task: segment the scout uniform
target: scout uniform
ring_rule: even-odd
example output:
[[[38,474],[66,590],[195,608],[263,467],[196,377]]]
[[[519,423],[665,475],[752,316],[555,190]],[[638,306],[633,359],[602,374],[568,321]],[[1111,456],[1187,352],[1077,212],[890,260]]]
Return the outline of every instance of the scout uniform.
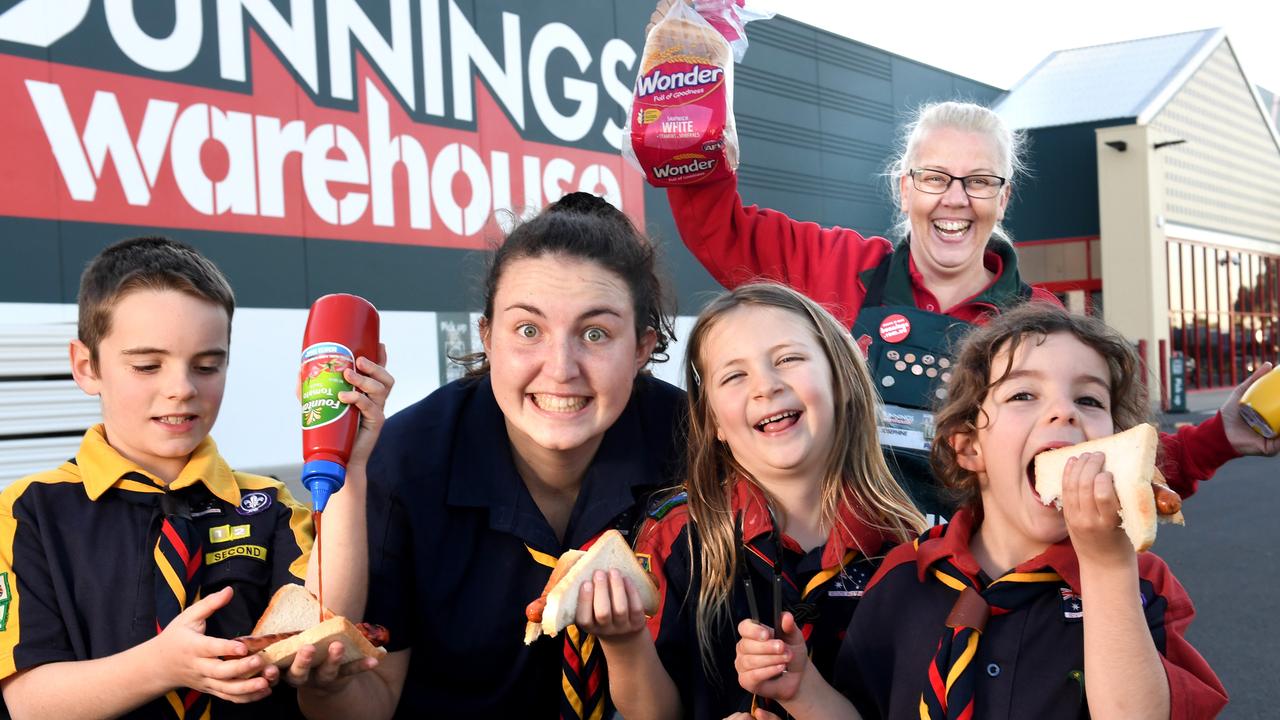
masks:
[[[865,237],[852,230],[794,221],[781,212],[742,205],[734,176],[722,180],[668,188],[668,198],[683,242],[717,281],[729,289],[762,276],[784,282],[828,308],[853,334],[868,361],[876,385],[887,405],[879,422],[890,469],[926,514],[945,517],[953,509],[923,461],[933,437],[932,408],[950,365],[949,346],[967,324],[980,324],[984,317],[1029,298],[1060,304],[1055,295],[1043,289],[1027,287],[1019,277],[1015,248],[997,240],[990,241],[983,258],[984,267],[995,276],[990,285],[974,296],[946,309],[925,285],[905,243],[896,247],[882,237]],[[1181,427],[1177,434],[1161,434],[1162,470],[1169,485],[1185,498],[1195,492],[1198,482],[1211,476],[1221,464],[1238,456],[1226,438],[1219,415],[1197,426]]]
[[[960,510],[946,526],[934,527],[917,541],[894,548],[871,583],[840,650],[833,684],[867,717],[920,719],[959,716],[971,701],[969,716],[976,720],[1025,718],[1074,720],[1089,717],[1084,688],[1083,620],[1092,609],[1080,594],[1078,559],[1067,539],[997,579],[986,577],[968,548],[975,520],[970,510]],[[1166,564],[1151,552],[1138,554],[1139,579],[1134,600],[1141,603],[1169,682],[1173,720],[1214,717],[1226,703],[1226,692],[1217,677],[1183,635],[1194,614],[1192,603]],[[979,591],[990,616],[975,623],[961,617],[982,617],[952,610],[965,587]],[[976,652],[948,663],[947,644],[954,640],[964,646],[971,627],[977,630]],[[950,699],[951,716],[941,709],[937,688]],[[946,694],[935,678],[948,678],[952,691]]]
[[[587,546],[604,531],[615,527],[631,537],[651,492],[670,486],[682,463],[684,400],[681,390],[652,378],[640,376],[627,407],[604,436],[584,478],[562,543],[534,502],[514,465],[504,419],[488,377],[451,382],[388,420],[369,464],[368,515],[370,567],[367,619],[390,630],[389,651],[413,650],[397,716],[465,718],[591,716],[596,707],[580,688],[588,679],[597,690],[605,678],[589,674],[604,663],[597,646],[568,631],[524,645],[525,607],[542,593],[556,559],[566,550]],[[576,703],[562,689],[575,687]],[[568,654],[581,666],[569,668]]]
[[[763,493],[746,479],[737,480],[730,503],[735,515],[742,512],[741,542],[761,623],[773,625],[774,610],[772,586],[776,575],[781,585],[782,610],[791,611],[806,639],[814,666],[828,679],[843,635],[866,585],[891,543],[880,531],[865,527],[847,507],[842,509],[841,520],[825,544],[806,553],[792,539],[776,531]],[[696,630],[696,609],[700,586],[700,541],[696,527],[692,525],[681,495],[656,506],[637,539],[636,553],[649,567],[659,587],[659,611],[648,621],[661,661],[678,688],[685,717],[717,719],[751,708],[752,698],[738,684],[733,668],[738,623],[751,616],[742,575],[736,570],[729,616],[717,631],[710,655],[715,673],[706,672]]]
[[[58,468],[19,480],[0,495],[0,678],[46,663],[102,658],[139,645],[157,635],[156,549],[167,507],[176,502],[195,532],[200,593],[206,596],[228,586],[235,588],[232,600],[207,620],[206,635],[227,638],[249,634],[275,589],[285,584],[304,580],[313,536],[309,509],[295,501],[279,481],[232,471],[208,437],[199,445],[180,474],[167,488],[110,447],[100,424],[87,431],[76,457]],[[269,699],[245,706],[213,699],[211,718],[298,715],[292,690],[280,684]],[[173,718],[176,714],[162,697],[126,715],[131,718]]]

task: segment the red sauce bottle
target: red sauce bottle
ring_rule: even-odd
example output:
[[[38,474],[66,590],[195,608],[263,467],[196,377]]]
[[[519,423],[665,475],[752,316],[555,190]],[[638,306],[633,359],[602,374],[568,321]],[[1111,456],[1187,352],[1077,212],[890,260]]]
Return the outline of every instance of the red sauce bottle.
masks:
[[[353,388],[343,377],[343,369],[354,368],[357,357],[377,360],[379,336],[379,318],[376,308],[363,298],[348,294],[331,294],[319,298],[311,307],[304,336],[301,363],[301,390],[304,463],[301,482],[312,494],[314,511],[322,512],[330,495],[341,489],[345,478],[346,467],[361,417],[359,411],[338,400],[338,393]]]

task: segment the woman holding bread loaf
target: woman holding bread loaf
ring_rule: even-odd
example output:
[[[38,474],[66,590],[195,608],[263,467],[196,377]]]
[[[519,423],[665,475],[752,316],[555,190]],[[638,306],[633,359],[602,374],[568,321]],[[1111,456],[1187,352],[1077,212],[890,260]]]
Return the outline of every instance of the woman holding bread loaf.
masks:
[[[716,280],[729,289],[762,276],[787,283],[831,309],[852,334],[867,357],[874,381],[888,409],[882,420],[882,436],[891,469],[926,513],[947,516],[953,506],[929,472],[927,457],[934,426],[930,408],[945,396],[952,343],[969,325],[1030,299],[1060,304],[1050,292],[1028,286],[1019,276],[1016,250],[1001,225],[1020,166],[1020,138],[991,110],[971,103],[944,102],[923,106],[903,129],[901,151],[889,168],[894,203],[900,212],[896,243],[840,227],[825,228],[756,206],[744,206],[735,176],[669,187],[668,197],[682,240]],[[1244,390],[1271,367],[1265,363],[1231,395],[1218,417],[1162,437],[1163,472],[1173,488],[1185,497],[1226,461],[1240,454],[1274,454],[1280,445],[1266,443],[1241,420],[1235,407]]]
[[[623,214],[599,198],[573,192],[514,229],[494,255],[485,283],[485,308],[479,325],[484,348],[467,378],[446,385],[388,420],[369,464],[366,502],[349,487],[329,501],[326,526],[340,510],[367,524],[368,549],[351,547],[341,563],[326,564],[326,591],[336,611],[388,627],[390,652],[375,670],[302,690],[299,701],[311,718],[466,717],[590,717],[605,712],[603,659],[593,639],[568,631],[525,644],[526,604],[538,597],[560,555],[587,547],[610,529],[629,537],[639,522],[645,500],[654,490],[671,485],[681,463],[683,392],[642,372],[651,360],[664,360],[671,327],[651,245]]]

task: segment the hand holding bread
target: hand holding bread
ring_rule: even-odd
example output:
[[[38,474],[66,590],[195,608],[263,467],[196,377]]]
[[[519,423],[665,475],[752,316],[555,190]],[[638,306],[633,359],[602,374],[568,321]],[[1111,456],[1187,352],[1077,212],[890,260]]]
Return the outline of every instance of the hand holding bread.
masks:
[[[593,601],[599,595],[603,602],[615,588],[625,588],[625,595],[619,598],[618,604],[630,617],[632,600],[637,601],[644,614],[656,613],[659,600],[657,587],[637,559],[627,542],[616,529],[603,533],[587,551],[571,550],[561,556],[541,596],[530,604],[526,610],[527,623],[524,642],[530,644],[544,633],[553,637],[579,617],[589,619],[590,615],[586,609],[579,610],[580,601]],[[608,576],[605,594],[601,596],[594,583],[598,571]],[[582,585],[593,581],[591,593],[582,593]],[[612,615],[613,609],[602,609],[601,615]],[[635,596],[630,595],[630,588],[635,590]]]
[[[623,156],[646,176],[648,183],[660,187],[690,184],[732,175],[738,166],[738,143],[732,109],[732,77],[735,54],[726,36],[684,0],[661,0],[647,30],[625,131],[630,140],[623,145]]]
[[[267,665],[283,668],[290,667],[296,673],[302,669],[293,667],[296,655],[311,645],[316,649],[308,652],[308,659],[313,652],[329,653],[335,643],[341,645],[341,654],[335,658],[338,664],[346,665],[369,658],[380,658],[387,652],[380,646],[388,641],[386,629],[364,623],[356,624],[321,607],[314,595],[300,585],[286,584],[277,590],[250,636],[236,638]]]
[[[648,36],[658,22],[660,22],[677,2],[683,2],[691,6],[690,0],[658,0],[655,8],[645,29],[645,35]]]
[[[574,623],[579,629],[605,641],[624,640],[647,630],[644,602],[635,580],[616,568],[606,570],[595,569],[591,578],[580,585]]]
[[[205,635],[206,620],[229,603],[235,590],[225,587],[194,602],[165,627],[163,631],[145,644],[151,653],[157,680],[169,688],[189,688],[235,703],[248,703],[263,699],[271,693],[271,686],[279,677],[278,671],[264,662],[237,640],[222,639]]]
[[[1034,459],[1034,478],[1035,490],[1044,504],[1056,503],[1060,508],[1068,504],[1064,494],[1064,479],[1074,475],[1078,492],[1085,486],[1094,499],[1091,507],[1113,509],[1134,549],[1139,552],[1148,549],[1155,540],[1157,521],[1183,524],[1179,497],[1166,485],[1155,466],[1158,438],[1155,428],[1148,424],[1142,424],[1123,432],[1106,437],[1040,453]],[[1079,492],[1070,500],[1088,505]],[[1117,504],[1112,508],[1106,495],[1113,495]]]

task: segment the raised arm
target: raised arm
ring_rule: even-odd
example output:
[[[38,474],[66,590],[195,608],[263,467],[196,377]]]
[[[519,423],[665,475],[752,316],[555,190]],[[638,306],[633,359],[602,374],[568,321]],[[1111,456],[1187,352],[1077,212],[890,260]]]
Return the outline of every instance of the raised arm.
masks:
[[[1162,455],[1161,470],[1170,486],[1185,498],[1195,493],[1200,481],[1208,479],[1226,462],[1242,455],[1260,455],[1273,456],[1280,452],[1280,438],[1267,440],[1251,429],[1239,414],[1239,403],[1248,388],[1273,369],[1272,363],[1264,363],[1234,389],[1215,416],[1197,425],[1179,428],[1176,433],[1161,435]]]
[[[1163,720],[1170,717],[1170,691],[1162,662],[1147,625],[1142,602],[1134,595],[1139,586],[1138,558],[1128,538],[1118,525],[1119,503],[1111,473],[1102,471],[1104,459],[1103,453],[1088,453],[1068,461],[1062,492],[1063,514],[1079,561],[1080,591],[1087,611],[1083,622],[1086,696],[1090,715],[1101,720],[1110,718]]]
[[[668,199],[683,242],[717,281],[729,289],[761,276],[787,283],[821,303],[848,302],[850,288],[857,289],[857,273],[874,266],[892,249],[888,240],[876,237],[866,238],[852,230],[836,227],[824,228],[815,223],[795,221],[781,212],[744,205],[738,191],[736,176],[724,180],[668,189]]]
[[[340,393],[339,399],[356,407],[362,415],[361,424],[348,464],[343,490],[331,496],[318,522],[323,546],[313,551],[307,569],[307,588],[322,598],[324,605],[337,614],[357,621],[363,618],[366,606],[369,574],[366,506],[368,481],[368,463],[385,419],[384,406],[395,379],[383,367],[386,361],[385,347],[380,345],[378,363],[362,358],[357,359],[357,370],[347,369],[344,375],[356,390]],[[341,666],[342,644],[336,641],[327,648],[308,645],[300,648],[285,676],[286,681],[300,688],[299,703],[325,718],[332,703],[345,707],[338,697],[350,687],[363,688],[387,703],[388,714],[394,710],[403,682],[403,674],[396,676],[396,670],[383,668],[377,678],[364,671],[379,669],[379,661],[367,658]]]
[[[331,496],[321,519],[323,537],[327,540],[321,552],[313,552],[307,572],[307,588],[319,595],[321,554],[323,558],[324,603],[335,613],[353,619],[362,619],[366,604],[368,580],[368,551],[366,509],[367,487],[367,465],[384,422],[384,407],[395,380],[384,368],[386,361],[385,348],[381,347],[377,364],[363,357],[357,360],[358,372],[349,368],[344,375],[356,390],[340,394],[339,399],[354,405],[362,415],[360,428],[347,467],[346,479],[342,490]]]
[[[375,483],[367,496],[368,508],[362,501],[360,524],[364,527],[366,514],[375,517],[374,525],[384,525],[389,531],[375,533],[372,547],[365,548],[365,556],[359,559],[363,581],[360,590],[361,617],[368,611],[376,615],[372,620],[385,623],[391,631],[391,651],[367,672],[369,660],[339,668],[331,646],[329,660],[313,671],[318,675],[298,690],[299,705],[305,716],[314,720],[358,718],[372,720],[392,717],[399,703],[410,665],[411,650],[407,641],[412,614],[417,607],[408,588],[413,582],[392,570],[408,566],[384,558],[389,554],[398,558],[405,550],[409,517],[383,481],[392,472],[379,456],[372,458],[369,471]],[[380,591],[370,602],[367,591],[370,575]],[[340,492],[331,497],[330,507],[344,493]],[[378,613],[380,603],[386,615]]]

